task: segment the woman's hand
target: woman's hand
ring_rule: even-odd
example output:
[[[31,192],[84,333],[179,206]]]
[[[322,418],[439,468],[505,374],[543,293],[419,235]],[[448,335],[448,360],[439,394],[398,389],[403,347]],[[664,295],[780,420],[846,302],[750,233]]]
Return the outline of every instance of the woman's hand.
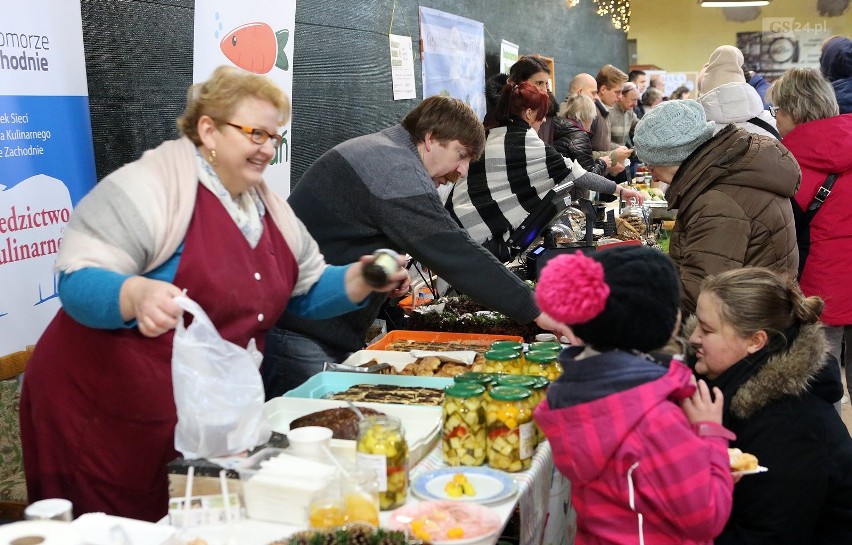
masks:
[[[170,283],[138,276],[134,276],[127,279],[122,285],[119,296],[120,310],[123,321],[136,320],[139,331],[146,337],[156,337],[176,327],[178,319],[183,311],[172,299],[182,293],[178,287]]]
[[[610,157],[608,156],[603,156],[599,158],[605,165],[608,169],[612,166],[612,161]]]
[[[697,380],[696,389],[692,396],[683,400],[681,406],[687,418],[691,424],[695,424],[699,422],[710,422],[721,424],[723,411],[724,399],[722,392],[718,387],[713,387],[713,395],[712,397],[709,388],[704,380]]]
[[[345,276],[345,287],[348,298],[355,303],[361,302],[372,292],[388,293],[389,297],[400,297],[408,292],[410,288],[410,277],[406,266],[409,259],[407,255],[400,255],[397,260],[400,268],[388,277],[388,282],[380,287],[372,287],[365,281],[362,268],[376,258],[372,255],[360,256],[359,261],[348,267]]]

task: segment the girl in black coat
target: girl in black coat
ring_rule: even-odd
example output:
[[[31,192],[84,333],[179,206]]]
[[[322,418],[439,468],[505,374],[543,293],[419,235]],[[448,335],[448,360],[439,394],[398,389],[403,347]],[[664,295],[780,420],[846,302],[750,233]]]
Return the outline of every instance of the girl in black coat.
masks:
[[[738,435],[731,446],[756,455],[761,466],[768,468],[767,472],[744,476],[735,486],[733,511],[724,532],[715,540],[715,544],[820,545],[852,543],[852,438],[832,405],[843,395],[837,364],[828,360],[824,335],[818,319],[824,304],[818,297],[804,297],[796,284],[788,284],[776,274],[764,268],[735,269],[705,280],[698,299],[696,315],[684,328],[695,351],[694,367],[698,375],[723,391],[725,403],[723,425]]]

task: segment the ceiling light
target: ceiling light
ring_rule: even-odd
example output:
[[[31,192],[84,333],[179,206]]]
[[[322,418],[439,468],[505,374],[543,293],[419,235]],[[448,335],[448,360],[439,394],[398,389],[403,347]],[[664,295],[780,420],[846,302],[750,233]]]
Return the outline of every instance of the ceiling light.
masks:
[[[704,0],[700,2],[701,7],[716,7],[720,8],[729,7],[748,7],[765,6],[769,4],[769,0],[738,0],[718,1]]]

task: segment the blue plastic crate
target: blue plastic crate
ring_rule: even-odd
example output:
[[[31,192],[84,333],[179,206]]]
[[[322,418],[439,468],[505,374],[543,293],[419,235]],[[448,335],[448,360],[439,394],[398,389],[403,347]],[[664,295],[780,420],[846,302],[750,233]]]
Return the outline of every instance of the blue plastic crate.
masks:
[[[443,390],[447,386],[453,383],[453,378],[406,376],[351,372],[322,372],[315,375],[298,387],[285,393],[283,397],[292,397],[320,399],[328,395],[344,391],[357,384],[382,384],[402,386],[425,387],[434,388]]]

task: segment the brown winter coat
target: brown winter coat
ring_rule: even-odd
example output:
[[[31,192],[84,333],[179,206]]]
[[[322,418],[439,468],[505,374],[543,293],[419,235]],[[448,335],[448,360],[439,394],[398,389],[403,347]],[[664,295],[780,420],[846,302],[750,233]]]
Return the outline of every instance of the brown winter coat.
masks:
[[[775,139],[749,133],[733,125],[729,125],[691,154],[681,165],[666,194],[670,209],[677,209],[678,213],[670,243],[670,255],[678,268],[684,295],[682,303],[686,313],[694,313],[701,282],[707,276],[745,266],[762,266],[792,278],[796,277],[798,262],[795,229],[790,199],[795,194],[801,178],[800,167],[788,150]]]

